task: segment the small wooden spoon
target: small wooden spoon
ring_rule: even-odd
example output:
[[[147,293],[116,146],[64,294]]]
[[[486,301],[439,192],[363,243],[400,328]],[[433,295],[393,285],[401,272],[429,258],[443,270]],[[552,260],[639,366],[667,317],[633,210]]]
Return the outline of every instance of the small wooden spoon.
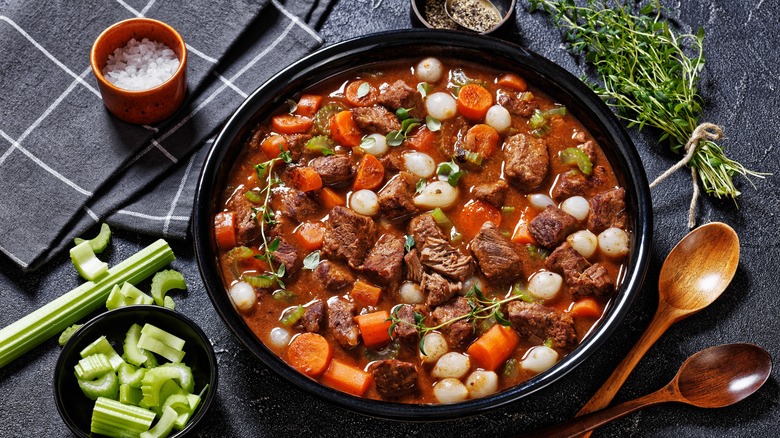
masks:
[[[696,353],[685,361],[672,381],[663,388],[651,394],[610,408],[585,415],[546,429],[536,431],[527,437],[573,437],[647,406],[670,402],[680,402],[703,408],[714,408],[727,406],[739,402],[755,392],[763,385],[770,375],[772,367],[772,359],[768,352],[757,346],[750,344],[729,344],[709,348]]]
[[[608,406],[633,369],[646,352],[671,325],[701,310],[711,304],[725,290],[735,274],[738,265],[740,252],[739,239],[735,231],[725,223],[714,222],[700,227],[686,235],[673,249],[662,266],[659,278],[659,301],[657,310],[653,319],[641,338],[606,381],[579,412],[578,416],[601,409]]]

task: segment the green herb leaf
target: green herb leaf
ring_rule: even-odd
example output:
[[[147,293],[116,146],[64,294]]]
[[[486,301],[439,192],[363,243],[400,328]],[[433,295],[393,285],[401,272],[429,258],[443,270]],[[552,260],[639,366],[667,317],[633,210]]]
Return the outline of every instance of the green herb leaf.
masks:
[[[283,277],[284,277],[286,270],[286,266],[282,263],[280,263],[276,273],[277,279]]]
[[[407,136],[410,131],[416,127],[419,126],[422,121],[421,119],[415,118],[408,118],[403,121],[401,125],[401,131],[405,137],[406,136]]]
[[[397,109],[395,113],[399,120],[403,121],[409,118],[410,114],[409,113],[409,109],[407,109],[402,107]]]
[[[360,148],[365,150],[369,150],[374,147],[375,147],[376,143],[376,139],[374,137],[368,136],[364,136],[366,137],[363,137],[359,146]]]
[[[362,82],[357,91],[356,96],[359,99],[364,97],[367,96],[370,91],[370,84],[367,82]]]
[[[272,292],[272,296],[276,301],[285,302],[290,302],[298,296],[286,289],[279,289]],[[271,277],[265,276],[270,280],[271,280]]]
[[[303,261],[303,268],[309,270],[313,270],[317,267],[320,262],[320,252],[321,251],[317,250],[312,252],[305,257]]]
[[[423,190],[427,185],[427,181],[425,178],[421,178],[416,184],[416,188],[415,193],[418,194],[422,192]]]
[[[265,178],[267,170],[267,166],[266,163],[261,163],[253,166],[256,172],[256,174],[259,180],[263,180]]]
[[[421,82],[417,85],[417,89],[423,98],[425,98],[429,92],[433,89],[432,85],[426,82]]]
[[[291,151],[287,150],[288,151],[282,151],[279,156],[279,158],[283,161],[288,164],[292,162],[292,155]]]
[[[386,141],[389,146],[393,147],[397,147],[401,145],[405,139],[405,135],[399,131],[395,130],[386,135]]]
[[[280,238],[277,237],[268,244],[267,247],[266,251],[272,253],[278,250],[279,247],[281,242]]]
[[[437,119],[431,116],[426,116],[425,121],[426,125],[430,131],[435,132],[439,131],[441,128],[441,122]]]
[[[405,241],[404,248],[406,252],[409,252],[415,245],[415,241],[413,236],[411,235],[406,235],[405,237]]]

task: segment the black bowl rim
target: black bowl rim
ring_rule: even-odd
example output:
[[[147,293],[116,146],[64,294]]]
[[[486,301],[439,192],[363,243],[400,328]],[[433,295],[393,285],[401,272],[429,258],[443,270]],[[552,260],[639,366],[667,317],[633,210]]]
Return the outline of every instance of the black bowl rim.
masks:
[[[297,387],[333,404],[368,416],[401,421],[439,421],[481,414],[540,390],[567,374],[602,346],[619,325],[642,286],[649,263],[652,232],[652,212],[648,182],[639,155],[625,129],[612,112],[585,84],[560,66],[525,48],[492,37],[457,31],[413,29],[376,33],[348,40],[320,49],[276,74],[246,98],[224,126],[210,149],[196,187],[192,226],[193,243],[200,272],[210,298],[217,312],[236,338],[263,363]],[[265,106],[267,116],[274,104],[281,105],[286,95],[273,95],[296,81],[301,82],[306,74],[316,74],[316,67],[347,58],[358,59],[360,54],[373,49],[389,49],[414,45],[428,47],[433,44],[442,47],[453,47],[474,52],[490,52],[491,56],[501,56],[527,68],[554,78],[560,88],[585,106],[616,146],[616,157],[622,166],[617,172],[624,174],[636,198],[636,210],[633,214],[633,233],[630,266],[621,286],[622,291],[613,302],[608,314],[577,348],[551,369],[527,381],[488,397],[451,404],[406,404],[364,399],[332,389],[294,370],[266,347],[251,331],[230,302],[216,266],[210,229],[214,196],[214,184],[219,176],[219,167],[232,141]]]
[[[92,438],[91,434],[87,433],[67,415],[63,400],[58,389],[58,382],[65,366],[65,358],[67,354],[89,329],[103,323],[108,319],[126,313],[135,313],[139,312],[158,313],[164,317],[171,317],[180,321],[192,329],[195,334],[201,338],[206,347],[206,354],[211,372],[207,394],[201,401],[196,414],[191,418],[183,429],[168,436],[175,438],[181,438],[189,435],[197,429],[199,423],[205,417],[216,397],[218,384],[218,365],[215,352],[210,340],[203,330],[193,321],[186,316],[169,308],[152,305],[128,305],[104,312],[94,317],[84,324],[68,341],[61,349],[55,368],[52,384],[57,411],[69,429],[76,435],[83,438]]]

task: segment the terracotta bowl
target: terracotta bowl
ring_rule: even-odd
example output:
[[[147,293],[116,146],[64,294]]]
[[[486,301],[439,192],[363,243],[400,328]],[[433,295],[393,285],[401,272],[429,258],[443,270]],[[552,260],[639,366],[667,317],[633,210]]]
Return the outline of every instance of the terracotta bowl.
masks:
[[[137,124],[151,124],[159,122],[171,116],[181,105],[186,95],[186,74],[187,52],[184,40],[177,31],[165,23],[150,18],[134,18],[119,22],[109,27],[98,36],[93,45],[90,58],[92,69],[97,81],[106,108],[116,117],[127,122]],[[107,63],[109,55],[118,48],[125,46],[132,37],[139,41],[144,38],[163,43],[172,49],[179,59],[180,65],[172,77],[162,84],[153,88],[137,91],[120,88],[106,80],[102,72]]]

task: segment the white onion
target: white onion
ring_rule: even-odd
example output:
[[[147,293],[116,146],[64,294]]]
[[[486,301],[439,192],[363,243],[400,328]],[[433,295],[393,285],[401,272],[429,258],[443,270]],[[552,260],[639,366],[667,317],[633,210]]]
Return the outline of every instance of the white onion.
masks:
[[[498,389],[498,377],[496,373],[492,371],[480,370],[476,370],[467,377],[465,384],[471,398],[480,398],[495,393]]]
[[[485,124],[486,124],[494,128],[497,132],[502,133],[506,132],[511,127],[512,121],[511,115],[507,109],[500,105],[492,105],[487,112],[485,118]]]
[[[458,199],[459,191],[457,187],[452,187],[448,182],[440,181],[435,181],[428,184],[414,199],[414,203],[418,207],[429,209],[433,209],[437,207],[442,208],[448,207],[456,203]]]
[[[229,291],[229,295],[233,303],[239,310],[246,311],[250,310],[255,305],[256,299],[256,293],[254,288],[248,282],[240,281],[231,286]]]
[[[429,57],[422,60],[417,64],[416,71],[417,78],[422,81],[434,83],[439,81],[443,73],[444,68],[441,62],[437,58]]]
[[[445,378],[434,385],[433,389],[434,395],[440,403],[453,403],[465,400],[468,396],[469,392],[465,385],[460,380],[453,378]]]
[[[372,216],[379,211],[379,203],[377,194],[371,190],[363,189],[352,193],[350,197],[350,208],[357,213],[368,216]]]
[[[536,193],[538,194],[532,194],[528,196],[529,201],[532,206],[540,210],[544,210],[547,206],[551,205],[556,206],[555,202],[547,195]]]
[[[366,138],[370,138],[374,140],[373,142],[362,142],[360,149],[364,152],[376,156],[380,156],[386,153],[389,149],[386,141],[386,136],[376,133],[366,136]]]
[[[557,295],[561,288],[563,279],[559,274],[548,271],[539,271],[530,278],[528,285],[528,291],[532,297],[543,300],[548,300],[553,298]]]
[[[530,350],[520,364],[523,369],[538,373],[545,371],[555,365],[558,359],[558,353],[554,350],[545,346],[535,346]]]
[[[598,237],[588,230],[580,230],[568,236],[567,241],[572,248],[581,254],[584,258],[590,258],[595,252],[598,246]]]
[[[563,201],[560,208],[565,212],[576,218],[576,219],[581,221],[587,219],[590,208],[590,204],[584,197],[580,196],[573,196]]]
[[[629,248],[628,235],[621,228],[608,228],[598,235],[599,248],[604,255],[611,257],[622,257],[628,254]]]
[[[437,92],[428,96],[425,103],[428,114],[439,120],[446,120],[453,117],[457,114],[457,104],[455,99],[450,94],[443,92]]]
[[[271,345],[277,348],[282,348],[288,345],[290,341],[291,336],[288,330],[281,327],[276,327],[271,330],[269,338]]]
[[[438,359],[431,373],[434,377],[441,378],[445,378],[450,377],[459,379],[465,375],[470,369],[471,365],[469,357],[461,353],[455,352],[448,352]]]
[[[426,154],[418,152],[411,152],[403,155],[406,170],[419,177],[423,178],[427,178],[433,175],[436,170],[436,164],[432,157]]]
[[[483,283],[480,278],[476,276],[473,276],[466,279],[463,283],[461,291],[461,295],[464,295],[470,291],[475,286],[481,290],[485,290]]]
[[[425,353],[420,352],[420,356],[424,363],[432,363],[436,361],[448,351],[448,345],[444,336],[439,333],[433,332],[425,335],[423,339],[423,349]]]
[[[418,284],[411,282],[404,282],[400,287],[399,291],[400,297],[400,302],[408,304],[416,304],[425,302],[425,297],[421,290],[420,286]]]

